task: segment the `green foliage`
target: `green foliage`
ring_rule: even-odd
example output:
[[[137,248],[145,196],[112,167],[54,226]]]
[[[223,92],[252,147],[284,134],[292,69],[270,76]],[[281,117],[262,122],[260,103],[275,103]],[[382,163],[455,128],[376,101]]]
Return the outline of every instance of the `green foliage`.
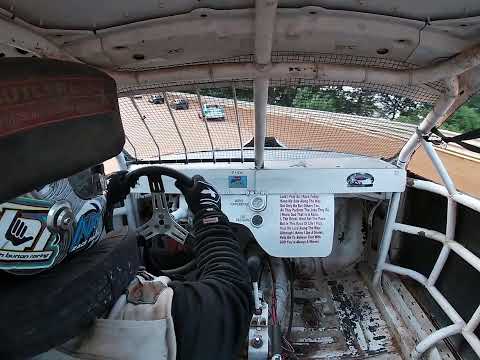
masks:
[[[303,108],[326,111],[334,111],[339,108],[338,99],[336,95],[337,91],[334,89],[324,89],[323,91],[315,92],[310,88],[306,87],[302,87],[297,89],[296,93],[292,101],[292,107]]]
[[[299,88],[293,87],[270,87],[268,94],[268,103],[274,105],[292,107],[292,102],[295,95]]]
[[[447,122],[443,124],[442,128],[453,131],[461,133],[480,128],[480,95],[475,95],[469,99],[466,103],[461,106]]]

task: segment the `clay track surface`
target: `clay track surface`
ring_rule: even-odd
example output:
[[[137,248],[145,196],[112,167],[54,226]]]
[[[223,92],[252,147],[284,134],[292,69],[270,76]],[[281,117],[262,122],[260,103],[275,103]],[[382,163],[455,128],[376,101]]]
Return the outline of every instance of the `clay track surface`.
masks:
[[[172,110],[175,120],[171,117],[166,104],[152,104],[144,97],[135,101],[144,120],[143,121],[129,99],[120,99],[120,107],[127,136],[130,142],[126,146],[127,151],[137,154],[138,158],[155,159],[162,155],[187,152],[208,151],[212,149],[208,132],[209,132],[215,150],[240,149],[240,144],[249,142],[253,136],[254,113],[252,107],[239,105],[238,110],[238,124],[234,108],[227,102],[218,104],[225,109],[225,120],[209,120],[206,125],[200,115],[201,111],[197,100],[189,100],[189,110]],[[315,149],[383,157],[393,156],[401,147],[405,141],[399,138],[385,138],[385,135],[358,126],[352,129],[340,124],[327,116],[321,117],[304,112],[300,114],[293,111],[280,111],[275,108],[267,113],[267,136],[272,136],[290,149]]]

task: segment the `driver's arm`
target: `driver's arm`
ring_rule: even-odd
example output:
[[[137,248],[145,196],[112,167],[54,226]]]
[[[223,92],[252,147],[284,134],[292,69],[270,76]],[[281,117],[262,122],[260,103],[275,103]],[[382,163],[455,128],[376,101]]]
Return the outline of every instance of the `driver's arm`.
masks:
[[[175,281],[170,284],[174,291],[172,312],[177,342],[177,359],[234,359],[239,352],[246,339],[252,311],[250,278],[246,263],[241,253],[239,245],[231,229],[228,219],[220,210],[220,196],[202,177],[194,177],[194,187],[186,189],[179,185],[194,215],[193,231],[195,238],[192,245],[200,275],[197,281],[189,281],[183,282]]]

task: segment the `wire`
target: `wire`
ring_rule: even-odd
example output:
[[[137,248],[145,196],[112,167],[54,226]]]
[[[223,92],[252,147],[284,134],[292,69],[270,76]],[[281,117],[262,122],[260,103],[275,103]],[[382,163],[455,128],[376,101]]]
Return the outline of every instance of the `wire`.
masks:
[[[419,29],[418,33],[418,37],[417,42],[415,46],[409,54],[404,61],[407,62],[409,62],[408,61],[412,55],[413,55],[420,45],[422,32],[429,24],[430,26],[430,18],[427,18],[425,21],[423,26]]]
[[[295,350],[291,344],[285,337],[286,336],[282,336],[282,340],[287,347],[288,348],[286,348],[282,346],[283,349],[291,353],[294,353],[295,351]]]
[[[287,359],[298,359],[295,350],[293,346],[285,337],[286,336],[282,336],[282,341],[285,346],[281,346],[284,351],[284,354],[282,354],[282,358]]]
[[[261,285],[262,279],[264,268],[264,262],[262,262],[261,265],[259,273],[258,286],[260,289]]]
[[[293,322],[294,302],[294,290],[295,268],[295,263],[292,261],[288,261],[289,276],[290,286],[290,308],[289,321],[287,330],[286,335],[286,339],[291,339],[291,331]]]
[[[278,322],[276,304],[277,306],[276,289],[276,279],[275,275],[273,271],[273,267],[271,263],[271,261],[269,257],[267,257],[267,263],[269,267],[272,279],[272,285],[271,304],[272,312],[271,316],[272,320],[272,325],[276,325]]]

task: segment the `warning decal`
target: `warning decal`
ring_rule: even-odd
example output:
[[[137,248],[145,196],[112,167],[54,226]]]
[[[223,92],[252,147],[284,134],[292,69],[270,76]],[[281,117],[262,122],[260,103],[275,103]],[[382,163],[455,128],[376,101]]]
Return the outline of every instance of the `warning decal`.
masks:
[[[331,243],[333,236],[334,203],[332,194],[282,194],[280,197],[280,246],[297,246],[306,247],[317,246],[325,242]]]

